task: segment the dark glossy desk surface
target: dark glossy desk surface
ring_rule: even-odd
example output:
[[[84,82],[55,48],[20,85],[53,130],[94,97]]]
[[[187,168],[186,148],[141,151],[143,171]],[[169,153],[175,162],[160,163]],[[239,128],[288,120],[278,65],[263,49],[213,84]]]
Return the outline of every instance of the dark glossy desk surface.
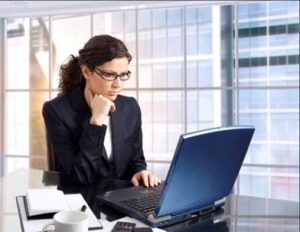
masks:
[[[164,229],[168,231],[172,231],[199,232],[203,231],[208,232],[268,232],[295,232],[299,231],[299,202],[261,198],[233,195],[227,197],[225,208],[213,214],[203,217],[199,217]],[[25,194],[28,188],[58,188],[62,190],[66,193],[81,193],[97,216],[99,216],[101,212],[109,215],[108,219],[113,220],[119,217],[123,217],[123,215],[104,206],[99,204],[95,196],[109,190],[128,186],[128,182],[120,181],[102,180],[95,184],[86,186],[82,186],[65,184],[65,179],[55,173],[29,169],[20,169],[16,171],[0,178],[0,232],[17,232],[21,231],[15,200],[15,196]]]

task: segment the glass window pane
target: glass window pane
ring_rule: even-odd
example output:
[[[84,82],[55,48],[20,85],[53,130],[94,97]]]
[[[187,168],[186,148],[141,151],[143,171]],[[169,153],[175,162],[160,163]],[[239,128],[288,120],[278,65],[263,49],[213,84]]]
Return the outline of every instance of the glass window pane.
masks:
[[[240,172],[240,194],[249,196],[258,197],[277,199],[286,200],[299,201],[299,172],[298,174],[299,169],[295,168],[275,168],[243,167]],[[264,207],[264,210],[269,210],[269,207]]]
[[[30,89],[42,89],[49,88],[49,72],[50,66],[49,61],[50,43],[49,22],[49,18],[45,17],[46,18],[35,18],[31,19],[31,40],[30,47]]]
[[[168,28],[168,32],[167,30],[168,35],[167,44],[167,48],[168,56],[174,57],[177,56],[182,56],[183,54],[183,31],[181,27],[177,27],[179,28]]]
[[[163,164],[161,164],[155,163],[155,165],[153,165],[153,174],[155,175],[162,180],[165,180],[167,175],[167,171],[169,170],[170,164],[161,163]]]
[[[7,74],[6,83],[7,89],[39,89],[48,88],[49,82],[49,52],[50,48],[49,21],[48,17],[42,18],[33,18],[32,19],[26,18],[11,19],[7,21],[7,60],[6,65]]]
[[[212,24],[210,23],[206,23],[208,24],[202,24],[198,26],[198,46],[199,44],[198,50],[198,54],[208,54],[212,52],[212,40],[213,36],[212,31]]]
[[[293,109],[297,110],[299,106],[299,89],[281,89],[277,90],[270,90],[270,107],[273,109]]]
[[[167,87],[167,65],[162,63],[158,63],[160,64],[154,64],[153,67],[153,87],[155,87],[159,88]]]
[[[28,89],[30,85],[30,50],[30,18],[18,18],[16,19],[12,19],[7,22],[7,55],[6,68],[7,72],[6,85],[8,89]]]
[[[186,30],[187,30],[186,38],[186,42],[187,48],[186,46],[187,54],[188,56],[197,55],[198,53],[197,33],[197,26],[195,25],[190,25],[192,26],[187,26]],[[199,45],[201,46],[200,43]]]
[[[246,167],[242,167],[239,174],[240,174],[239,178],[240,182],[240,187],[239,194],[248,196],[259,197],[268,197],[269,192],[268,189],[268,173],[266,172],[266,168],[261,168],[253,167],[255,168]]]
[[[10,93],[7,93],[5,105],[6,119],[6,154],[16,155],[33,156],[45,156],[46,153],[45,138],[44,122],[41,114],[43,103],[47,100],[49,96],[47,92],[14,92]]]
[[[155,121],[152,125],[153,129],[153,141],[155,141],[153,144],[153,152],[157,154],[167,153],[167,144],[166,142],[168,138],[167,137],[167,127],[166,123],[156,122]]]
[[[153,140],[154,142],[153,135],[153,130],[152,123],[147,123],[144,122],[142,127],[143,129],[143,148],[146,160],[147,159],[152,159],[153,149]]]
[[[139,86],[142,87],[152,87],[152,65],[140,65],[139,70]]]
[[[265,90],[240,90],[240,95],[239,106],[240,110],[249,110],[249,113],[251,113],[251,109],[253,111],[256,109],[265,109],[267,106],[267,91]]]
[[[294,141],[293,143],[289,143],[285,144],[280,142],[281,143],[275,144],[271,144],[270,147],[270,153],[271,155],[269,163],[279,165],[294,165],[298,163],[299,165],[299,141]]]
[[[220,83],[220,76],[213,76],[213,65],[212,60],[204,60],[198,62],[198,87],[211,86],[215,86],[214,82],[215,83]],[[216,78],[217,78],[217,80],[213,80]]]
[[[214,127],[221,126],[222,122],[222,116],[220,112],[225,111],[225,107],[227,107],[227,102],[226,98],[222,100],[221,90],[198,90],[200,91],[189,90],[187,93],[187,122],[188,126],[191,130],[200,129],[206,129],[210,127]],[[196,129],[195,123],[199,124]]]
[[[255,139],[253,139],[249,148],[247,154],[245,158],[244,163],[261,164],[267,164],[269,160],[268,149],[268,145],[266,144],[261,144],[260,142],[256,142]]]
[[[127,48],[129,52],[132,56],[132,59],[131,64],[135,64],[136,62],[136,34],[134,33],[126,33],[124,38],[123,41]]]
[[[167,34],[165,29],[156,29],[154,30],[153,31],[153,57],[156,58],[161,57],[165,57],[166,55],[166,43],[167,45],[166,38],[166,34]]]
[[[139,53],[139,57],[141,60],[140,62],[144,61],[143,60],[143,59],[152,58],[152,36],[150,32],[148,31],[144,31],[146,32],[140,32],[139,34],[138,49]]]
[[[137,83],[135,82],[137,82],[137,78],[136,67],[135,61],[132,60],[130,64],[129,65],[129,69],[131,72],[131,76],[129,80],[125,81],[124,85],[124,89],[133,88],[135,88]]]
[[[165,27],[166,25],[166,10],[164,9],[156,9],[158,10],[153,10],[153,26],[154,28],[159,27]]]
[[[167,93],[164,91],[154,91],[153,94],[153,121],[156,122],[167,122]]]
[[[187,65],[187,75],[186,77],[187,87],[191,87],[198,86],[198,73],[197,62],[188,62]]]
[[[271,2],[267,5],[269,5],[269,12],[270,16],[284,15],[287,14],[287,3],[284,1],[273,1],[275,2]]]
[[[93,14],[93,31],[94,35],[109,34],[111,34],[111,26],[112,16],[110,12],[106,12],[108,13],[97,13]]]
[[[183,91],[168,91],[168,97],[167,95],[168,101],[168,108],[167,106],[168,112],[167,111],[168,116],[168,123],[183,123],[184,119],[184,98]]]
[[[166,155],[166,158],[171,161],[175,152],[176,147],[179,139],[180,135],[184,133],[184,124],[182,123],[168,123],[168,137],[167,141],[168,147],[168,155]]]
[[[153,142],[152,144],[153,138],[153,132],[152,128],[153,116],[153,96],[152,92],[139,91],[139,104],[141,109],[142,117],[143,140],[143,147],[145,155],[148,159],[150,157],[153,151]]]
[[[276,141],[281,143],[285,142],[286,143],[292,142],[297,143],[299,139],[299,112],[297,113],[281,112],[283,113],[277,112],[275,112],[270,114],[270,125],[271,127],[270,138],[272,141]]]
[[[140,91],[139,94],[139,104],[141,108],[142,116],[142,121],[145,123],[151,123],[153,119],[153,93],[151,92]]]
[[[199,7],[198,10],[198,23],[202,24],[207,23],[212,21],[212,7]]]
[[[130,32],[135,33],[136,31],[136,16],[135,11],[127,11],[125,12],[124,13],[125,20],[124,24],[124,28],[125,32]]]
[[[30,118],[29,111],[30,113],[29,102],[29,95],[26,91],[21,93],[7,93],[6,96],[5,109],[6,117],[6,153],[13,155],[24,155],[29,156],[29,131]]]
[[[52,87],[57,88],[58,84],[59,77],[58,73],[60,65],[61,65],[67,61],[71,54],[78,56],[78,51],[81,49],[91,36],[91,21],[89,15],[84,15],[80,16],[57,16],[53,17],[52,22],[52,46],[53,56],[52,60],[53,64],[53,77]]]
[[[168,87],[182,87],[183,85],[183,70],[182,63],[170,63],[167,65],[168,79]]]
[[[124,28],[124,13],[122,12],[112,12],[111,15],[111,30],[112,34],[115,33],[122,32]]]
[[[197,21],[197,8],[193,7],[188,7],[187,6],[185,15],[186,19],[186,23],[189,24],[196,23]]]
[[[244,111],[246,112],[240,112],[239,124],[244,125],[253,125],[255,128],[255,132],[253,138],[253,142],[256,140],[262,140],[262,141],[266,140],[269,132],[268,130],[268,126],[267,113],[254,112],[250,112]]]
[[[168,26],[170,26],[181,25],[182,23],[182,8],[172,8],[167,10],[167,21]]]
[[[148,29],[152,27],[151,18],[152,20],[152,12],[149,10],[139,10],[138,13],[138,26],[139,30]]]

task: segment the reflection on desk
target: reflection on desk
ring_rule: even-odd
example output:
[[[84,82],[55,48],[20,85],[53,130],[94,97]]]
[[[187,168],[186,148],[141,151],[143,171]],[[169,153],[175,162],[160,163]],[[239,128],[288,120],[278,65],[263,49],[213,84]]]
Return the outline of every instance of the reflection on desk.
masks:
[[[217,232],[244,232],[248,231],[281,232],[285,231],[294,232],[299,232],[299,202],[262,198],[234,195],[227,196],[225,207],[211,214],[200,217],[195,217],[189,220],[163,229],[172,232],[192,232],[196,231],[199,232],[203,231],[208,232],[212,231]],[[100,218],[100,213],[107,216],[107,220],[112,221],[126,216],[99,203],[96,198],[97,195],[110,190],[118,189],[130,186],[130,183],[126,181],[109,179],[102,179],[91,185],[82,185],[68,184],[64,176],[58,173],[31,169],[21,169],[0,178],[0,231],[5,232],[20,232],[21,228],[19,222],[15,200],[15,195],[23,195],[28,188],[57,188],[67,193],[81,193],[97,217]]]

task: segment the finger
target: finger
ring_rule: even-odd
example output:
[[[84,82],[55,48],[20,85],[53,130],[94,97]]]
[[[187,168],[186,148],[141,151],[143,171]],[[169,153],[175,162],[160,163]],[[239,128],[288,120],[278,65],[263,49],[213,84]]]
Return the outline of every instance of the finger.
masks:
[[[150,185],[152,188],[155,184],[155,177],[154,176],[150,174],[149,176],[148,174]]]
[[[139,183],[136,177],[134,176],[131,180],[131,181],[134,186],[138,186],[139,184]]]
[[[159,184],[159,179],[157,178],[155,178],[154,182],[155,184],[153,185],[158,186]]]
[[[148,173],[147,172],[143,172],[142,174],[142,178],[145,186],[148,187],[149,187]]]

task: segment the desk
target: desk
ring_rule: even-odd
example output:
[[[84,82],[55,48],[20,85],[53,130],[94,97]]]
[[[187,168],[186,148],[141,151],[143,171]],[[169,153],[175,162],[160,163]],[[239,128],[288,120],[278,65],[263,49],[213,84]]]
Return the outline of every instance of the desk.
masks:
[[[203,231],[208,232],[253,232],[282,232],[286,231],[291,232],[299,232],[299,207],[298,202],[261,198],[233,195],[226,198],[226,204],[224,210],[216,213],[213,217],[206,217],[196,218],[164,229],[171,232],[179,231],[190,232],[195,231],[199,232]],[[29,169],[19,169],[14,172],[6,175],[0,178],[0,232],[21,232],[21,229],[16,205],[15,196],[25,194],[28,188],[59,188],[68,193],[80,192],[84,197],[94,212],[98,217],[100,212],[108,215],[108,220],[113,220],[123,216],[117,212],[99,205],[95,197],[98,193],[114,188],[126,187],[128,183],[124,181],[119,181],[113,182],[106,181],[87,186],[69,185],[64,184],[63,178],[56,173],[39,170]]]

